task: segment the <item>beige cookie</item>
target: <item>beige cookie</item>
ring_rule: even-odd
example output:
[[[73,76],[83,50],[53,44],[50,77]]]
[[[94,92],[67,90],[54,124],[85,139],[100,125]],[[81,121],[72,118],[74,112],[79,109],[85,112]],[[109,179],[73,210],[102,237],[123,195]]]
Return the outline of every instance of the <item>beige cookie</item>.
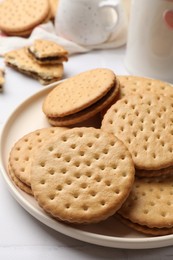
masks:
[[[68,61],[68,53],[63,47],[52,41],[44,40],[35,40],[35,41],[32,45],[28,47],[28,52],[33,59],[40,64],[54,64],[61,63],[65,61]]]
[[[42,143],[43,142],[47,139],[52,138],[52,136],[56,133],[60,133],[66,129],[67,128],[59,128],[49,127],[51,128],[47,128],[39,129],[33,132],[27,134],[17,141],[12,148],[9,157],[9,164],[11,168],[11,170],[18,179],[24,183],[29,186],[31,186],[30,177],[30,169],[33,156],[33,153],[34,149],[38,149]]]
[[[117,102],[117,100],[124,98],[122,97],[127,97],[130,95],[138,94],[149,93],[157,93],[161,98],[163,94],[163,96],[168,96],[173,98],[173,88],[170,84],[159,80],[148,78],[141,77],[135,76],[126,76],[118,75],[117,78],[119,79],[120,83],[120,89],[119,94],[113,102],[105,109],[101,112],[102,118],[104,115],[111,106],[112,105]]]
[[[8,165],[8,172],[11,179],[15,185],[23,191],[31,195],[33,195],[33,193],[30,186],[29,186],[24,183],[18,178],[16,176],[13,172],[13,171],[10,165]]]
[[[164,95],[169,96],[173,98],[173,88],[170,84],[159,80],[141,77],[135,76],[118,76],[118,78],[120,82],[121,87],[120,88],[120,98],[122,98],[128,96],[132,94],[142,94],[147,92],[150,93],[155,93],[160,94],[160,96]]]
[[[49,0],[51,13],[51,18],[54,19],[57,12],[58,4],[59,4],[59,0]]]
[[[172,146],[173,142],[173,99],[165,96],[160,97],[160,95],[145,93],[144,91],[143,95],[131,95],[116,102],[107,112],[102,122],[102,130],[115,134],[128,148],[132,155],[136,169],[154,170],[158,170],[172,166],[173,166],[173,150]]]
[[[92,117],[102,110],[109,104],[110,104],[115,97],[116,96],[117,96],[119,90],[119,86],[118,84],[110,90],[109,91],[107,94],[94,104],[78,112],[68,116],[60,117],[55,117],[57,118],[51,117],[47,117],[48,120],[51,125],[56,126],[67,126],[72,125],[77,123],[82,122]]]
[[[30,35],[34,28],[32,28],[28,30],[23,31],[25,30],[22,31],[10,32],[11,31],[5,32],[6,35],[11,36],[15,36],[28,37]],[[50,19],[50,11],[48,15],[42,22],[43,23],[47,23]]]
[[[14,51],[11,51],[5,54],[5,64],[19,71],[20,72],[30,76],[38,80],[43,85],[52,83],[61,79],[63,75],[64,70],[62,64],[50,65],[40,65],[31,58],[28,56],[26,48],[22,48]]]
[[[161,228],[150,228],[145,225],[140,225],[136,223],[134,223],[129,220],[125,218],[120,215],[118,215],[117,213],[116,218],[129,227],[132,228],[132,229],[147,235],[156,236],[168,235],[173,233],[173,227],[171,227],[165,228],[167,227]]]
[[[46,142],[42,146],[42,152],[35,153],[31,171],[31,184],[34,195],[41,207],[47,212],[56,218],[69,222],[78,223],[87,223],[98,222],[107,218],[115,213],[121,206],[128,196],[134,181],[134,166],[129,152],[122,142],[112,135],[105,133],[99,129],[82,127],[80,128],[72,128]]]
[[[21,32],[28,31],[32,29],[39,24],[43,22],[48,15],[50,11],[50,8],[48,0],[39,0],[39,5],[37,0],[29,0],[29,3],[25,0],[16,1],[14,0],[4,0],[0,5],[0,29],[4,32],[8,34],[9,33],[13,33],[13,34]]]
[[[43,112],[49,117],[62,117],[73,114],[82,110],[88,107],[93,104],[106,95],[109,90],[116,85],[116,77],[112,70],[104,69],[100,69],[95,69],[83,72],[66,80],[53,89],[47,96],[44,101],[43,106]]]
[[[162,235],[167,229],[167,233],[173,233],[173,217],[172,219],[173,211],[173,175],[169,175],[171,176],[148,178],[136,178],[134,183],[133,188],[128,198],[121,208],[118,212],[123,218],[133,223],[135,229],[135,225],[141,226],[141,230],[138,231],[145,232],[145,229],[147,229],[147,233],[153,234],[153,230],[156,229],[158,235]]]
[[[0,69],[0,92],[4,91],[3,90],[3,88],[5,81],[5,73],[3,69]]]

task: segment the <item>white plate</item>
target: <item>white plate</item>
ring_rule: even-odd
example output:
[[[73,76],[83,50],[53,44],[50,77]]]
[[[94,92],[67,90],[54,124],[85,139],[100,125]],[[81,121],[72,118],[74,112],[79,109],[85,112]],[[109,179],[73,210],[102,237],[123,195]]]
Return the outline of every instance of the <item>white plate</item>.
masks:
[[[2,131],[0,147],[0,152],[1,170],[6,183],[11,193],[21,206],[32,215],[41,222],[55,230],[66,235],[77,239],[83,241],[99,245],[116,248],[129,248],[134,249],[155,248],[173,245],[173,235],[154,237],[148,237],[134,231],[120,223],[113,217],[101,223],[83,226],[70,226],[59,222],[53,219],[49,216],[40,208],[35,200],[32,196],[28,195],[16,187],[12,182],[7,173],[7,165],[9,152],[13,144],[22,136],[36,129],[49,126],[47,121],[42,111],[42,102],[46,95],[56,83],[54,83],[33,95],[21,104],[11,115],[7,121]]]

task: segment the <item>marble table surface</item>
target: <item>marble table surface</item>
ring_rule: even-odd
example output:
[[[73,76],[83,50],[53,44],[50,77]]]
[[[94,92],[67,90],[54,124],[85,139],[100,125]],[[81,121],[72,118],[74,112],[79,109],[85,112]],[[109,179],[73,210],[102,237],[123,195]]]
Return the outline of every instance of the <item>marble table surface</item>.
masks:
[[[69,259],[73,260],[88,259],[131,259],[135,260],[140,259],[151,260],[154,258],[158,260],[162,259],[164,260],[173,259],[173,247],[169,246],[160,248],[148,249],[130,249],[112,248],[95,245],[71,238],[51,229],[37,220],[21,207],[11,194],[1,174],[0,175],[0,259],[5,260],[26,260],[30,259],[35,260]],[[4,92],[0,94],[0,129],[2,129],[4,123],[15,108],[24,100],[28,97],[44,87],[35,80],[16,72],[9,68],[6,68],[6,82],[4,88]],[[64,64],[65,72],[64,77],[69,77],[86,70],[99,67],[104,67],[112,69],[118,74],[129,74],[124,65],[125,46],[114,50],[101,50],[88,53],[71,56],[68,63]],[[0,67],[4,66],[2,58],[0,61]]]

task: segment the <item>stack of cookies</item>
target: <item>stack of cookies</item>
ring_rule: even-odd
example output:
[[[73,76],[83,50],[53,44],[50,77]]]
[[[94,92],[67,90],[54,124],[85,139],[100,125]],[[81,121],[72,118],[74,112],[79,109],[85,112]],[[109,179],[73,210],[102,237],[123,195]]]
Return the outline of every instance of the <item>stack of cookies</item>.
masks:
[[[173,89],[169,84],[155,80],[129,76],[125,77],[119,77],[120,83],[120,95],[122,98],[113,105],[109,109],[106,113],[102,122],[102,130],[113,134],[119,138],[126,145],[132,156],[136,170],[136,174],[135,183],[131,194],[119,212],[120,215],[124,222],[136,229],[145,233],[159,235],[173,233],[173,206],[171,201],[173,198],[172,186],[173,187],[173,134]]]
[[[57,85],[46,97],[43,104],[43,110],[49,122],[53,126],[65,126],[72,125],[77,123],[82,122],[92,117],[110,104],[115,98],[118,94],[119,90],[119,82],[114,74],[111,70],[102,68],[104,69],[95,69],[83,72],[73,77],[72,77]]]
[[[44,85],[52,83],[61,79],[63,75],[64,71],[63,62],[68,60],[68,53],[63,47],[59,45],[54,42],[46,40],[40,40],[38,39],[30,46],[19,49],[6,53],[4,57],[6,65],[7,65],[20,72],[30,76],[38,80],[42,84]]]
[[[49,0],[29,0],[29,2],[25,0],[19,0],[21,1],[13,0],[4,0],[0,5],[0,30],[4,33],[11,36],[26,36],[30,35],[30,34],[34,28],[40,24],[48,21],[52,15]]]
[[[63,131],[67,129],[64,128],[52,127],[48,128],[45,128],[39,129],[33,132],[31,132],[20,138],[15,144],[11,150],[9,158],[9,165],[8,163],[9,170],[9,174],[11,177],[14,183],[22,190],[29,194],[33,195],[33,193],[31,189],[31,177],[30,179],[31,164],[33,156],[33,151],[36,149],[40,150],[39,149],[40,145],[48,139],[53,137],[54,135]]]
[[[11,150],[9,158],[9,173],[12,179],[20,188],[33,195],[43,209],[56,219],[71,223],[93,223],[102,221],[113,215],[127,225],[140,232],[151,235],[164,235],[173,233],[173,110],[173,90],[170,85],[161,81],[131,76],[116,76],[110,69],[94,69],[77,75],[57,85],[45,98],[43,102],[43,111],[52,126],[46,129],[40,129],[21,138]],[[117,100],[105,113],[100,129],[85,126],[85,119],[89,118],[111,104],[113,100]],[[72,124],[82,121],[83,127],[77,127]],[[62,127],[64,125],[71,125],[71,129]]]
[[[122,205],[127,198],[131,190],[134,180],[134,165],[130,153],[123,143],[114,136],[104,132],[102,130],[89,127],[84,127],[68,129],[52,127],[45,129],[41,129],[26,135],[16,142],[10,153],[9,162],[9,173],[16,185],[28,193],[33,195],[43,209],[52,216],[60,220],[70,223],[93,223],[102,221],[113,215]]]

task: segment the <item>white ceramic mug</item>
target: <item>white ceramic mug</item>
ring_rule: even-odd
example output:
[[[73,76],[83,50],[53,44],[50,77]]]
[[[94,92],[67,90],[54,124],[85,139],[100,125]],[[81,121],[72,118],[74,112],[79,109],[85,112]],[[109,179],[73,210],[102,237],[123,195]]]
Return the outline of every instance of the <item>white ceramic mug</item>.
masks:
[[[123,21],[123,13],[120,2],[117,0],[59,0],[57,12],[55,19],[55,25],[56,33],[61,36],[67,39],[82,45],[93,45],[102,43],[106,41],[109,37],[112,32],[119,29]]]
[[[167,81],[173,83],[173,0],[132,0],[129,29],[128,36],[126,57],[125,58],[125,62],[126,66],[130,73],[141,76],[151,77]]]

